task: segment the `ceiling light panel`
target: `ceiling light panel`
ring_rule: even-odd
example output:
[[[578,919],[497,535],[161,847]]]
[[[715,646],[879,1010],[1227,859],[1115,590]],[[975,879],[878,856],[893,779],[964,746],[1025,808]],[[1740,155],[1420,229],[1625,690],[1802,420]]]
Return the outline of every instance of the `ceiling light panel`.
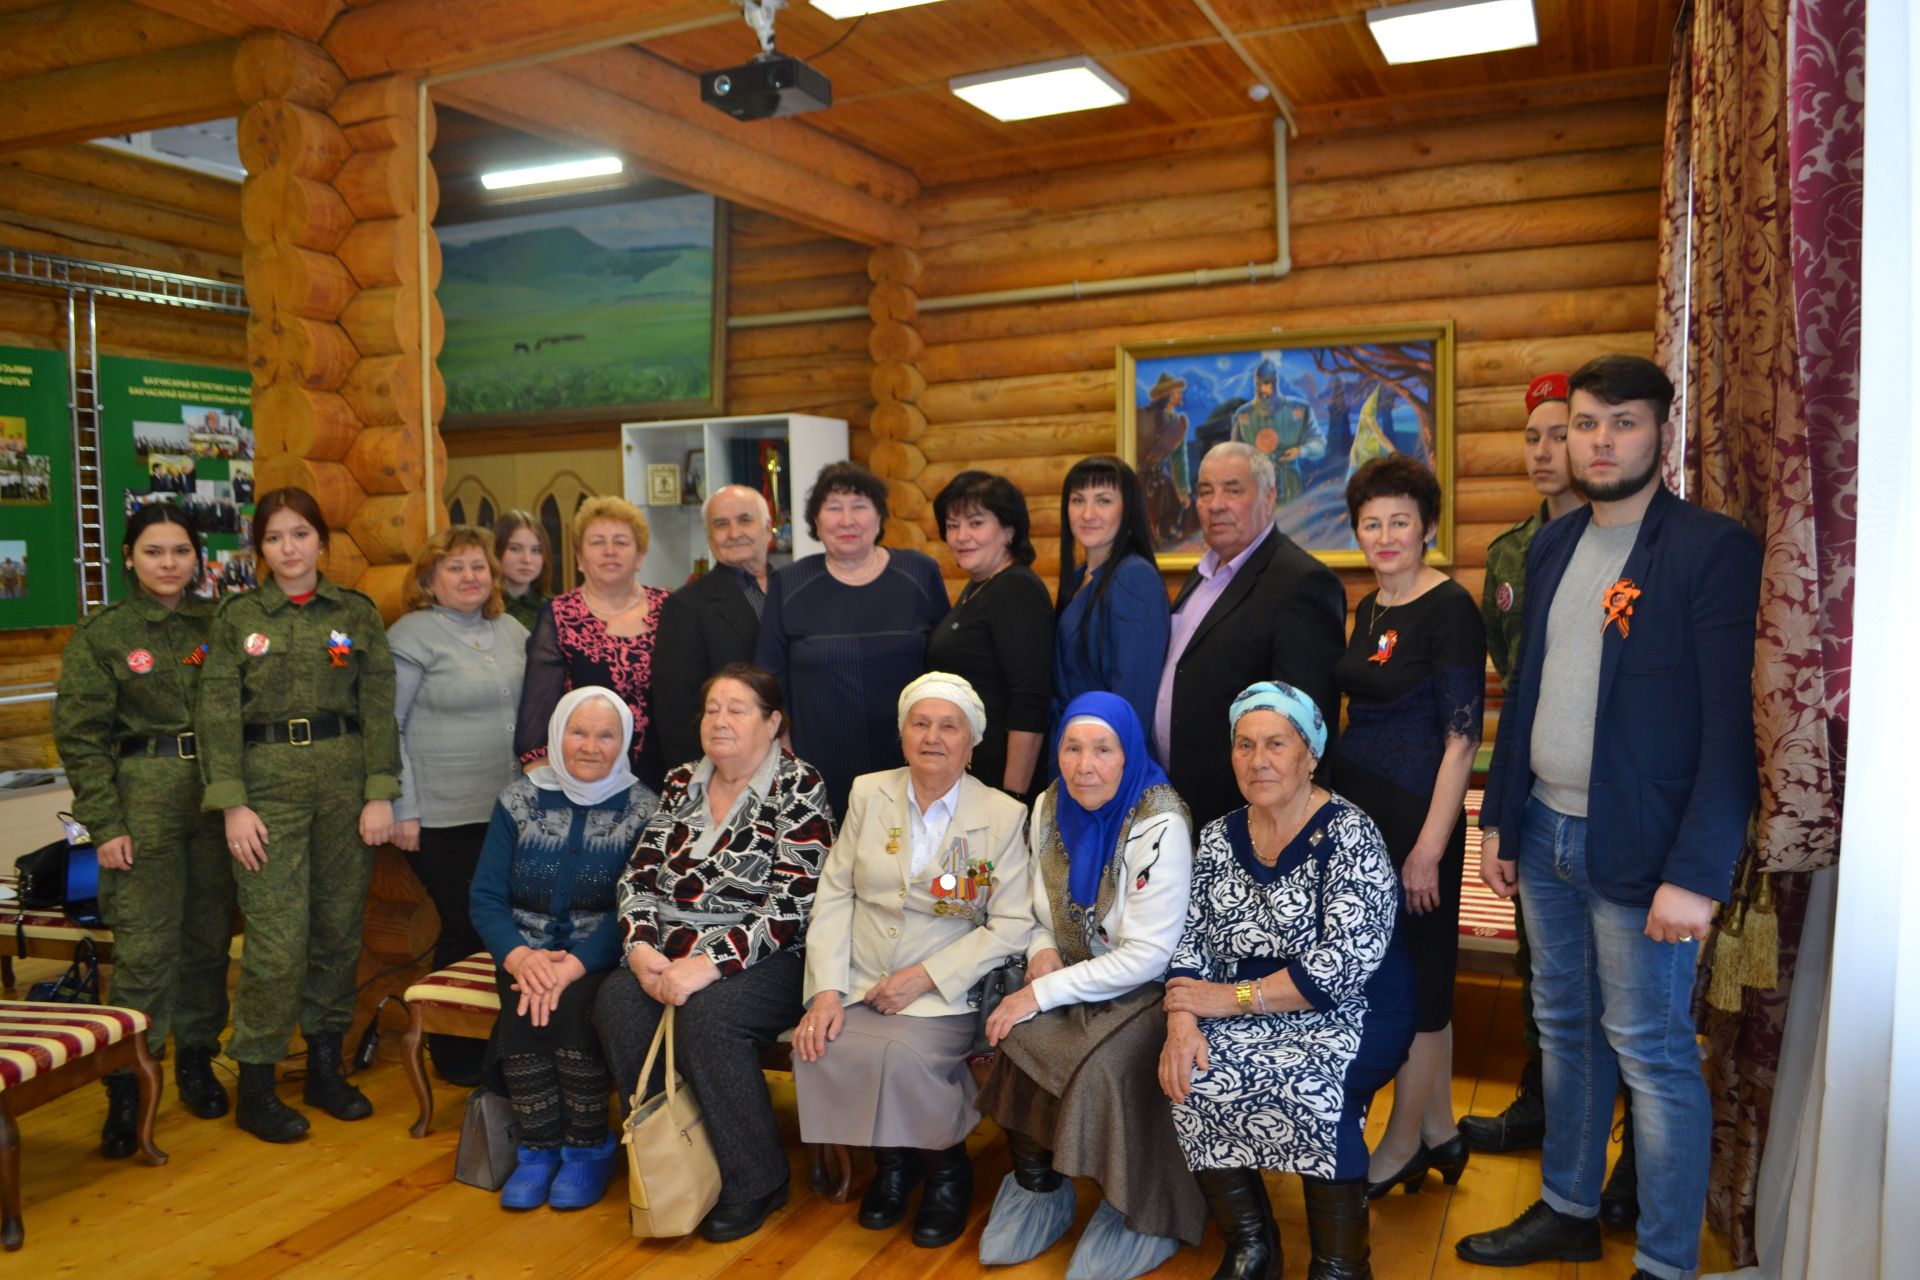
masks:
[[[1000,121],[1015,121],[1124,104],[1130,99],[1127,87],[1088,57],[1082,56],[952,78],[949,85],[951,92]]]
[[[1473,55],[1538,45],[1538,30],[1532,0],[1416,0],[1370,10],[1366,15],[1368,27],[1388,64],[1404,64]]]
[[[482,184],[488,191],[614,175],[623,172],[624,164],[618,157],[598,157],[531,167],[484,173],[481,177]]]
[[[812,0],[812,6],[828,16],[838,19],[845,19],[937,2],[937,0]]]

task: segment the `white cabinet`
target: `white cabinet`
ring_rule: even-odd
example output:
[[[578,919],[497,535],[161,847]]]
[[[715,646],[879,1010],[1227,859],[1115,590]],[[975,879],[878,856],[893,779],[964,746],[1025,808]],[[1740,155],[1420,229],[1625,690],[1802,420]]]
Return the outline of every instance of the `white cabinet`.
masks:
[[[674,588],[686,583],[701,561],[710,560],[699,502],[719,486],[738,483],[766,491],[763,442],[785,441],[787,462],[778,485],[790,495],[775,521],[788,532],[785,543],[776,543],[775,566],[823,550],[807,533],[802,512],[806,493],[822,467],[848,458],[848,426],[844,420],[800,414],[783,414],[629,423],[620,427],[625,497],[647,514],[652,540],[639,577],[645,585]],[[649,466],[674,466],[680,500],[668,503],[663,492],[650,493]],[[689,484],[689,466],[705,472],[698,487]]]

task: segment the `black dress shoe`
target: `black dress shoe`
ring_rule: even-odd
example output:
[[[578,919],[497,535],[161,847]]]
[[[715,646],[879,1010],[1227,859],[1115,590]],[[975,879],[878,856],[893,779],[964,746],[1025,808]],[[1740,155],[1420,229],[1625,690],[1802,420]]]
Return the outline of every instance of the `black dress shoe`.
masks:
[[[964,1142],[932,1154],[926,1161],[925,1184],[912,1232],[913,1244],[922,1248],[942,1248],[956,1240],[965,1232],[973,1194],[973,1168]]]
[[[1598,1221],[1558,1213],[1543,1200],[1537,1201],[1509,1226],[1467,1236],[1457,1242],[1456,1252],[1463,1260],[1483,1265],[1509,1267],[1554,1260],[1581,1262],[1599,1260],[1603,1253]]]
[[[1368,1199],[1378,1199],[1390,1193],[1396,1186],[1405,1185],[1409,1194],[1418,1192],[1431,1166],[1432,1153],[1423,1142],[1406,1164],[1396,1173],[1379,1182],[1368,1182]]]
[[[773,1191],[758,1199],[735,1203],[718,1203],[699,1224],[699,1232],[710,1243],[723,1243],[742,1238],[759,1230],[769,1216],[787,1203],[789,1195],[789,1183],[783,1182]]]
[[[1630,1123],[1623,1137],[1621,1153],[1601,1192],[1599,1218],[1606,1225],[1618,1228],[1632,1228],[1641,1214],[1637,1196],[1637,1166]]]
[[[1469,1147],[1463,1135],[1457,1135],[1439,1146],[1427,1148],[1429,1165],[1435,1171],[1440,1173],[1447,1185],[1456,1185],[1460,1180],[1469,1162]]]
[[[858,1216],[859,1225],[870,1230],[888,1230],[897,1225],[906,1215],[911,1190],[921,1179],[924,1166],[920,1151],[903,1148],[874,1148],[873,1153],[875,1167],[873,1177],[862,1199]]]
[[[103,1079],[108,1098],[107,1113],[103,1124],[100,1147],[101,1154],[108,1159],[120,1159],[131,1155],[137,1147],[137,1131],[140,1101],[138,1080],[129,1070],[107,1074]]]

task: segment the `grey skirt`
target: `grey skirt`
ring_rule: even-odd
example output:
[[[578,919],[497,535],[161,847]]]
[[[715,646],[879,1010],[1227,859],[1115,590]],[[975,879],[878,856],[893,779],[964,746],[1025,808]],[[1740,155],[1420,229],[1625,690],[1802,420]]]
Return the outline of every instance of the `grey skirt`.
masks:
[[[1134,1231],[1199,1244],[1207,1215],[1206,1204],[1179,1148],[1169,1103],[1158,1085],[1158,1060],[1165,1038],[1162,983],[1151,982],[1108,1002],[1063,1006],[1018,1025],[1004,1040],[976,1105],[1003,1128],[1019,1132],[1053,1151],[1052,1168],[1066,1176],[1092,1178]]]
[[[921,1017],[880,1015],[863,1002],[846,1007],[842,1031],[819,1061],[810,1063],[794,1058],[793,1067],[802,1137],[805,1142],[867,1147],[900,1147],[942,1150],[963,1142],[979,1121],[972,1105],[978,1088],[966,1063],[978,1022],[974,1014]]]

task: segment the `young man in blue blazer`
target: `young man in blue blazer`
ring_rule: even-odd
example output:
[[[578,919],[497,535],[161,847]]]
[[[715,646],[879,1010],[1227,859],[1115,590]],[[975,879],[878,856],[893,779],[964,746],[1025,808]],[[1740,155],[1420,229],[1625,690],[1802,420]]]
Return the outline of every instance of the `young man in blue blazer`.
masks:
[[[1635,1280],[1694,1280],[1710,1158],[1711,1114],[1689,1010],[1697,957],[1716,902],[1726,900],[1757,792],[1751,681],[1761,558],[1759,542],[1735,521],[1680,501],[1661,484],[1660,467],[1671,430],[1672,384],[1654,363],[1638,357],[1608,356],[1589,362],[1570,378],[1569,466],[1592,505],[1544,526],[1529,549],[1523,638],[1500,722],[1483,812],[1482,878],[1502,897],[1520,893],[1533,942],[1533,991],[1544,1056],[1543,1198],[1507,1227],[1462,1238],[1456,1249],[1465,1260],[1504,1267],[1551,1259],[1590,1261],[1601,1257],[1598,1214],[1615,1085],[1622,1074],[1632,1094],[1641,1207]]]

